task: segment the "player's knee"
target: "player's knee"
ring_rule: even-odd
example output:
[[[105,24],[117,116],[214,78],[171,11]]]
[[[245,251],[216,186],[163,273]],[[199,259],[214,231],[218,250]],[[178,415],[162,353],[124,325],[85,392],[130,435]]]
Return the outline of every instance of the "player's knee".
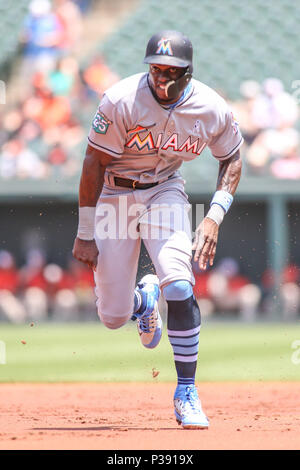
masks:
[[[164,287],[163,288],[163,292],[164,296],[167,301],[180,301],[185,300],[189,298],[193,295],[193,288],[190,282],[186,280],[178,280],[172,282]]]
[[[101,321],[107,328],[112,329],[117,329],[121,327],[129,320],[128,316],[124,317],[113,317],[104,315],[99,312],[98,313],[99,317]]]
[[[112,302],[110,297],[108,300],[107,297],[98,297],[96,301],[97,310],[98,316],[100,320],[107,328],[112,329],[117,329],[121,327],[131,318],[133,310],[133,301],[129,300],[128,302],[123,302],[118,301]],[[111,298],[114,299],[114,297]]]

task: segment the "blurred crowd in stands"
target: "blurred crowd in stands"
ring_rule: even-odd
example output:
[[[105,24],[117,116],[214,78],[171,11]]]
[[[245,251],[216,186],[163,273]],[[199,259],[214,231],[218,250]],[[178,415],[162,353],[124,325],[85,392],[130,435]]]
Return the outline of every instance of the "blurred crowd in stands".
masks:
[[[260,318],[274,318],[276,315],[276,310],[280,311],[281,318],[287,320],[294,320],[300,316],[300,270],[298,266],[291,264],[287,265],[280,276],[278,289],[277,280],[274,274],[270,269],[266,269],[262,274],[258,284],[252,282],[247,276],[242,273],[238,262],[233,258],[228,257],[220,260],[213,269],[203,272],[194,265],[194,272],[196,283],[194,289],[194,294],[198,301],[201,308],[202,314],[208,316],[214,314],[221,317],[229,315],[235,314],[237,318],[250,322]]]
[[[45,254],[39,249],[30,249],[27,254],[24,264],[18,267],[12,253],[6,250],[0,250],[0,321],[5,322],[17,323],[52,321],[56,322],[75,321],[98,321],[95,299],[93,270],[72,258],[64,269],[57,264],[47,261]],[[223,258],[214,267],[206,272],[200,271],[195,264],[193,268],[195,277],[194,293],[200,306],[202,316],[217,318],[235,318],[249,322],[262,318],[271,318],[274,314],[274,276],[267,269],[263,274],[258,285],[254,284],[251,280],[240,272],[239,264],[232,258]],[[293,265],[288,265],[282,274],[279,294],[277,298],[281,306],[282,318],[286,320],[294,320],[300,317],[300,269]],[[166,318],[167,308],[163,295],[160,299],[160,309],[162,316]]]
[[[268,78],[261,84],[253,80],[244,81],[240,87],[241,99],[230,104],[238,119],[245,141],[242,151],[244,157],[246,173],[250,175],[265,176],[272,176],[279,179],[300,179],[300,162],[299,103],[296,97],[297,93],[290,93],[284,89],[283,83],[277,78]]]
[[[0,115],[0,178],[7,179],[13,178],[22,179],[26,178],[45,179],[52,176],[66,179],[79,174],[86,145],[86,137],[96,105],[105,89],[120,78],[109,69],[102,57],[97,55],[84,65],[78,59],[77,55],[83,35],[84,18],[93,5],[93,0],[32,0],[29,4],[29,11],[20,40],[22,47],[22,64],[20,68],[20,76],[22,84],[22,96],[14,105],[7,104]],[[299,105],[293,93],[285,90],[281,81],[276,78],[268,78],[262,84],[250,79],[242,83],[240,89],[240,99],[230,103],[246,140],[242,149],[245,165],[245,174],[266,176],[271,175],[275,178],[300,179]]]
[[[86,144],[87,126],[103,91],[118,78],[107,66],[100,55],[94,55],[83,68],[76,56],[82,35],[82,27],[84,16],[89,10],[92,0],[32,0],[29,5],[29,12],[21,39],[22,47],[22,59],[20,67],[21,92],[17,102],[9,103],[0,111],[0,178],[7,179],[45,179],[51,177],[68,178],[78,174],[81,169],[81,164]]]
[[[34,321],[72,321],[97,319],[95,300],[93,271],[81,263],[72,258],[66,269],[54,263],[49,263],[43,251],[38,249],[32,249],[28,251],[23,267],[18,267],[14,257],[8,250],[0,250],[0,320],[15,323],[22,323]]]

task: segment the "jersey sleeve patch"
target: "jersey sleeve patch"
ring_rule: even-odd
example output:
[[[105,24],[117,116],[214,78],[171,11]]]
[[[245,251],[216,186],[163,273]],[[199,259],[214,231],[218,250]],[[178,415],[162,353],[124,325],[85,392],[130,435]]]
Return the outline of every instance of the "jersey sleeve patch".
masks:
[[[112,121],[107,118],[103,113],[98,110],[94,118],[92,123],[92,127],[96,133],[101,134],[106,134],[107,131],[110,124],[112,124]]]

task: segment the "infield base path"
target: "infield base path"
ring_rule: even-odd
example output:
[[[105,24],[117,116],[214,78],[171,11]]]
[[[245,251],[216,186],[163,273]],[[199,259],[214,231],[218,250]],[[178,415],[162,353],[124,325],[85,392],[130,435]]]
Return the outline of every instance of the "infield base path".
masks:
[[[210,430],[184,430],[178,426],[174,417],[172,401],[174,390],[174,384],[154,383],[139,384],[0,384],[0,449],[67,450],[77,449],[88,450],[170,450],[231,449],[300,449],[300,420],[299,407],[300,383],[199,383],[197,387],[205,411],[211,422]]]

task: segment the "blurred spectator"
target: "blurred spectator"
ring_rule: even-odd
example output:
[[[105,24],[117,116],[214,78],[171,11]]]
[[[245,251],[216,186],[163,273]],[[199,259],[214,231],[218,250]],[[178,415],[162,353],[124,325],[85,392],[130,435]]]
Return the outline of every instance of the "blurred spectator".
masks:
[[[51,317],[53,321],[76,321],[82,319],[81,315],[80,304],[75,288],[76,281],[73,275],[73,273],[68,270],[64,270],[60,267],[54,264],[49,264],[45,269],[45,275],[51,286],[51,301],[52,305],[51,310]]]
[[[47,85],[54,96],[67,96],[71,94],[74,86],[76,84],[76,80],[78,76],[78,62],[73,58],[69,56],[59,59],[58,59],[55,69],[49,73],[47,81]]]
[[[71,149],[76,146],[79,145],[86,136],[85,132],[83,128],[79,122],[74,119],[70,119],[67,124],[61,127],[61,133],[63,134],[61,137],[61,142],[64,148],[67,149]]]
[[[21,283],[24,299],[24,304],[30,320],[45,320],[48,316],[48,309],[49,307],[47,293],[47,281],[44,275],[44,268],[46,264],[46,258],[43,252],[38,249],[31,249],[27,254],[24,266],[20,269]]]
[[[208,297],[209,293],[208,289],[208,285],[209,273],[207,272],[196,272],[194,271],[195,282],[194,289],[194,293],[197,299],[198,298]]]
[[[23,37],[24,47],[24,75],[30,77],[32,73],[38,70],[46,71],[54,68],[57,59],[61,54],[61,48],[64,32],[63,27],[57,15],[52,11],[51,2],[48,0],[32,0],[29,5],[29,14],[25,25]]]
[[[281,179],[300,179],[300,155],[298,141],[294,143],[291,138],[290,148],[286,149],[281,156],[271,163],[270,170],[271,174],[276,178]]]
[[[290,127],[294,126],[299,116],[298,106],[295,98],[284,90],[283,82],[276,78],[267,78],[262,85],[262,93],[257,96],[254,103],[252,113],[253,120],[259,129],[263,130],[271,128],[276,129]]]
[[[282,305],[283,314],[283,318],[287,320],[294,320],[298,317],[299,313],[300,305],[300,289],[299,285],[300,275],[300,271],[298,267],[292,264],[285,267],[282,274],[282,284],[280,290],[280,297]]]
[[[298,162],[299,148],[299,133],[296,127],[299,117],[299,112],[296,99],[290,94],[285,91],[282,82],[276,78],[268,78],[261,85],[255,81],[249,79],[240,85],[241,100],[232,103],[232,107],[237,116],[245,139],[245,143],[242,152],[244,153],[247,173],[259,176],[273,175],[277,178],[299,178]]]
[[[300,268],[293,264],[289,264],[284,268],[279,280],[279,289],[275,284],[275,276],[271,269],[266,269],[262,277],[261,283],[263,291],[263,295],[262,310],[270,315],[273,313],[274,301],[274,296],[278,299],[283,317],[286,320],[294,320],[299,316],[300,310],[300,288],[299,284],[300,280]],[[275,287],[280,291],[273,291]]]
[[[0,175],[2,179],[12,178],[16,176],[16,172],[17,160],[21,146],[17,140],[13,140],[7,142],[3,147],[0,156]]]
[[[53,175],[70,177],[77,174],[79,169],[79,159],[77,160],[74,158],[69,158],[65,148],[62,147],[60,143],[56,143],[53,147],[49,152],[48,157],[48,161],[51,166],[52,173]]]
[[[85,82],[93,94],[94,93],[98,97],[108,88],[119,80],[119,77],[109,69],[104,60],[103,57],[98,55],[91,62],[86,68],[83,75]]]
[[[24,117],[23,116],[21,108],[21,105],[18,106],[11,109],[4,115],[3,120],[3,128],[6,132],[6,137],[12,136],[16,133],[17,133],[21,126],[23,122]]]
[[[95,319],[95,291],[94,274],[92,270],[82,263],[75,260],[71,259],[68,266],[68,271],[74,280],[73,289],[76,295],[80,312],[81,312],[80,318],[83,320]]]
[[[30,249],[26,255],[25,263],[20,270],[20,272],[22,283],[22,288],[32,287],[32,286],[41,288],[42,290],[46,290],[47,286],[47,282],[44,277],[43,270],[46,264],[46,256],[40,249],[34,248],[35,249]]]
[[[67,54],[72,50],[73,50],[79,45],[82,32],[82,17],[80,9],[74,1],[68,0],[54,0],[53,5],[55,13],[61,24],[63,31],[61,37],[61,41],[60,46],[63,52]]]
[[[0,250],[0,289],[4,289],[8,290],[14,294],[17,294],[20,287],[20,279],[18,271],[16,267],[14,258],[12,254],[6,250]]]
[[[255,284],[250,283],[246,284],[238,290],[237,295],[241,318],[245,321],[252,321],[256,320],[259,312],[259,306],[262,296],[260,288]]]
[[[73,0],[74,2],[78,7],[83,14],[84,14],[88,11],[92,4],[95,0]]]
[[[27,315],[28,321],[44,321],[48,320],[48,311],[49,305],[47,296],[45,290],[35,286],[26,288],[23,294],[23,302]]]
[[[285,320],[294,320],[298,317],[299,313],[300,299],[300,289],[298,284],[290,282],[291,283],[286,283],[282,285],[280,292],[280,298],[282,305],[282,315]]]
[[[264,174],[269,173],[269,166],[273,175],[277,177],[286,178],[285,173],[290,174],[291,167],[294,166],[298,175],[297,153],[299,146],[299,133],[296,129],[290,128],[284,128],[280,129],[270,129],[263,132],[258,135],[250,147],[247,152],[246,159],[251,168],[251,170],[257,174]],[[283,171],[282,177],[278,172],[278,166],[275,161],[280,158],[280,163],[279,165]],[[272,161],[274,161],[273,170],[272,167]]]
[[[24,142],[20,139],[12,139],[5,144],[0,155],[0,176],[5,179],[10,178],[29,178],[38,179],[46,177],[47,173],[47,166],[39,159],[38,155],[28,148],[25,147]]]
[[[67,160],[67,155],[65,151],[63,149],[60,144],[56,144],[50,151],[48,155],[48,160],[51,165],[55,166],[59,165],[63,165]]]
[[[261,297],[261,293],[259,287],[253,284],[244,276],[240,274],[237,261],[232,258],[224,258],[219,262],[210,275],[207,284],[207,289],[210,297],[215,306],[216,310],[223,313],[228,312],[237,312],[244,321],[253,321],[256,317]]]
[[[210,297],[210,293],[208,287],[208,283],[211,272],[206,272],[200,271],[199,266],[198,268],[198,263],[193,262],[193,272],[195,280],[195,286],[194,284],[193,292],[198,303],[203,316],[209,316],[213,314],[215,310],[215,306],[213,302]]]
[[[235,313],[245,321],[253,321],[257,316],[262,296],[260,288],[244,276],[239,271],[239,266],[236,260],[232,258],[222,258],[214,268],[204,272],[199,270],[198,266],[194,262],[193,267],[193,271],[195,279],[194,294],[204,315]]]
[[[69,101],[65,96],[54,96],[49,89],[43,89],[43,96],[34,96],[28,99],[24,106],[24,113],[26,117],[37,122],[43,131],[47,129],[67,123],[71,116],[71,109]]]
[[[240,88],[241,99],[231,103],[231,105],[234,115],[238,116],[238,120],[246,145],[250,145],[259,132],[260,130],[257,122],[256,124],[253,114],[253,110],[256,100],[259,95],[261,88],[260,84],[253,80],[247,80],[241,83]]]
[[[299,267],[293,264],[290,264],[285,267],[282,274],[282,282],[285,283],[298,283],[300,280],[300,271]]]
[[[33,145],[34,147],[34,142],[38,141],[41,136],[41,129],[37,122],[34,121],[30,119],[25,119],[27,120],[24,120],[20,129],[18,135],[19,138],[24,141],[25,145],[29,145],[27,146]]]
[[[52,318],[54,318],[56,314],[57,300],[56,300],[58,292],[61,290],[61,284],[63,280],[64,273],[61,267],[54,263],[50,263],[45,266],[43,270],[43,274],[44,278],[47,283],[46,291],[48,302],[48,315]],[[64,310],[58,313],[63,316],[66,321]]]
[[[15,323],[24,323],[26,319],[26,311],[24,306],[18,297],[20,286],[20,279],[13,255],[9,252],[5,250],[1,250],[0,253],[0,319]]]

